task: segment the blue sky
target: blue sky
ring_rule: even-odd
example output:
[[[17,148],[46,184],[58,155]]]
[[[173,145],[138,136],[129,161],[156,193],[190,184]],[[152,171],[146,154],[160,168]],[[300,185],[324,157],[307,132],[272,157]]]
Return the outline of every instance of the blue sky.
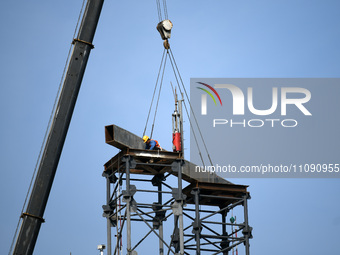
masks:
[[[137,134],[142,134],[163,48],[161,39],[155,28],[158,21],[155,1],[105,1],[94,41],[95,48],[91,53],[45,214],[46,223],[42,226],[34,254],[96,254],[96,244],[106,243],[106,221],[101,217],[102,207],[105,202],[105,180],[101,175],[104,163],[117,153],[116,149],[104,143],[104,125],[116,124]],[[174,24],[170,43],[185,84],[189,87],[189,80],[193,77],[231,77],[244,78],[267,77],[322,77],[340,77],[339,19],[340,3],[336,1],[306,0],[260,1],[179,1],[168,1],[169,18]],[[0,130],[1,146],[0,161],[1,167],[0,190],[1,207],[0,220],[0,254],[8,252],[38,155],[58,87],[80,10],[82,1],[24,1],[5,1],[0,8],[1,55]],[[340,225],[340,209],[338,197],[340,190],[340,179],[238,179],[231,181],[248,185],[253,199],[249,203],[250,224],[254,227],[254,239],[250,241],[252,254],[333,254],[337,252],[338,229]],[[164,87],[154,135],[165,149],[171,149],[171,114],[173,110],[173,99],[170,87]],[[164,81],[173,79],[169,69]]]

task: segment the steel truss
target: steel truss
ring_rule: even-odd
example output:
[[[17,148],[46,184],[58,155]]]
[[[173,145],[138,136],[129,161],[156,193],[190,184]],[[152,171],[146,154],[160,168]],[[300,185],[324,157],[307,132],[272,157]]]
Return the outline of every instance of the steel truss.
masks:
[[[169,153],[165,156],[154,157],[149,155],[139,156],[128,151],[117,155],[110,161],[110,167],[106,167],[103,175],[106,179],[107,187],[106,196],[107,204],[103,206],[103,216],[107,218],[107,254],[119,255],[123,254],[134,255],[139,254],[167,254],[220,254],[227,255],[231,250],[239,245],[244,244],[245,254],[249,255],[249,240],[252,236],[252,229],[248,224],[248,201],[250,197],[245,186],[231,184],[209,183],[195,181],[183,189],[182,171],[185,161],[179,157],[174,157]],[[227,215],[233,208],[243,206],[243,223],[227,223]],[[158,240],[157,248],[153,251],[138,250],[143,242],[153,236],[154,240]],[[138,233],[132,231],[132,224],[143,223],[144,229],[139,224]],[[175,179],[172,183],[168,182],[169,177]],[[112,238],[113,228],[116,229],[114,238]],[[144,235],[140,236],[141,231],[145,231]]]

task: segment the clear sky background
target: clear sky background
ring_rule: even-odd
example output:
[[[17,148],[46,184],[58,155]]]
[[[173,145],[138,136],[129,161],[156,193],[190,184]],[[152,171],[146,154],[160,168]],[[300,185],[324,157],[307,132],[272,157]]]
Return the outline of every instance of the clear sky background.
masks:
[[[44,217],[47,221],[42,226],[34,254],[97,254],[96,245],[106,242],[106,221],[102,216],[102,206],[105,202],[105,179],[101,176],[104,163],[116,154],[118,150],[104,143],[104,125],[116,124],[137,134],[142,135],[163,49],[162,41],[155,28],[158,21],[155,1],[105,1],[94,41],[95,48],[91,53],[68,134]],[[266,77],[340,77],[340,17],[340,2],[327,0],[243,1],[222,0],[210,1],[168,1],[169,18],[174,24],[170,43],[184,82],[189,86],[190,77],[232,77],[243,78]],[[2,2],[0,12],[1,51],[0,130],[1,147],[0,156],[1,171],[0,184],[0,254],[8,254],[12,239],[39,152],[83,0],[67,1],[18,1]],[[249,204],[250,224],[254,228],[251,249],[252,254],[270,255],[297,254],[338,254],[338,230],[340,226],[339,179],[237,179],[232,182],[250,185],[249,190],[252,196]],[[154,135],[165,149],[171,149],[171,114],[173,110],[173,98],[169,86],[164,88]],[[170,75],[165,80],[169,85]]]

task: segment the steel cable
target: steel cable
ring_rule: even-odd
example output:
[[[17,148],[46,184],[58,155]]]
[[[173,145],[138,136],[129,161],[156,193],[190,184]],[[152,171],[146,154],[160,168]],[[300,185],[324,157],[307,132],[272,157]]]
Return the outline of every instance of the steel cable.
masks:
[[[168,19],[167,7],[166,0],[163,0],[163,6],[165,19]]]
[[[193,125],[190,118],[189,112],[185,103],[185,100],[184,102],[184,106],[189,122],[191,131],[192,131],[196,145],[198,149],[199,155],[201,159],[203,166],[205,166],[204,160],[200,149],[199,146],[197,137],[193,127]],[[170,62],[172,66],[176,80],[177,84],[181,94],[183,95],[182,90],[180,86],[180,84],[177,77],[176,70],[174,67],[173,61],[172,60],[170,56],[169,55]],[[188,100],[189,102],[189,99]],[[190,105],[190,102],[189,103]]]
[[[162,20],[162,17],[160,4],[160,0],[156,0],[158,14],[159,22],[163,21]]]
[[[150,137],[151,140],[154,128],[155,121],[157,113],[159,101],[161,91],[162,87],[162,85],[164,74],[165,69],[166,65],[166,62],[168,54],[166,54],[164,64],[161,80],[160,82],[160,86],[157,100],[155,111],[152,127]]]
[[[151,102],[147,118],[144,130],[143,135],[144,136],[146,132],[147,126],[149,119],[152,107],[155,94],[158,84],[159,77],[161,72],[161,69],[163,65],[164,56],[166,51],[164,50],[166,49],[164,49],[162,58],[157,77],[155,86]]]
[[[178,68],[174,57],[172,51],[170,47],[170,50],[171,56],[174,62],[174,64],[176,68],[178,74],[181,81],[182,86],[185,93],[187,99],[189,103],[190,108],[190,112],[191,112],[194,118],[195,122],[196,125],[200,135],[202,141],[206,152],[209,159],[210,164],[213,165],[211,158],[209,153],[204,139],[200,128],[198,124],[198,122],[195,114],[192,108],[192,106],[189,99],[188,94],[186,90],[182,79]],[[171,61],[171,58],[170,59]],[[188,117],[189,119],[189,116]]]

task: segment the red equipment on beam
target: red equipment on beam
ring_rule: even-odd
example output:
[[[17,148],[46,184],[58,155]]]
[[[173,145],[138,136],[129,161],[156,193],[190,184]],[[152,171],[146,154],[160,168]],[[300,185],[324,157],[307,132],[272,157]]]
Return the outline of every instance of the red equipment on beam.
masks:
[[[181,140],[181,133],[177,132],[176,132],[174,133],[173,134],[173,151],[176,152],[180,152],[182,151]]]

